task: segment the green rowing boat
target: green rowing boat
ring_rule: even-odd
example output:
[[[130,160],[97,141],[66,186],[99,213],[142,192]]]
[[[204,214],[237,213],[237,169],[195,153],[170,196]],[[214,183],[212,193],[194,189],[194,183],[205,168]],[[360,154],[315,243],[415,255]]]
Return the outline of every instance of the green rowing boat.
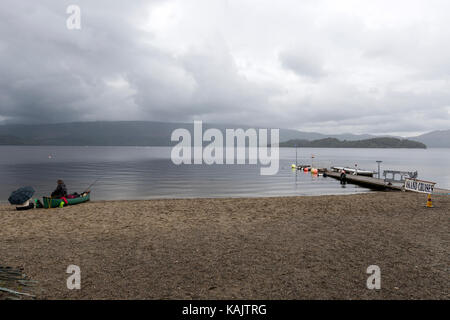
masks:
[[[61,206],[61,203],[64,203],[64,206],[69,205],[74,205],[86,202],[90,200],[90,192],[85,192],[87,193],[83,193],[80,197],[74,198],[66,198],[67,202],[67,205],[66,202],[62,199],[55,199],[48,197],[43,197],[43,204],[44,208],[56,208]]]

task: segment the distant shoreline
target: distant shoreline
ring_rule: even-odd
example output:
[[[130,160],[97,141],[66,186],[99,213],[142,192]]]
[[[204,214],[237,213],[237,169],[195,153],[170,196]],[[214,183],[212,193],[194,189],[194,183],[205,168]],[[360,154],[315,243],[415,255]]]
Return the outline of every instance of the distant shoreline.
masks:
[[[47,124],[6,124],[0,125],[0,145],[39,145],[90,146],[171,146],[171,135],[176,129],[183,128],[193,133],[193,123],[182,123],[139,121],[96,121],[92,122],[78,122]],[[367,141],[374,139],[380,139],[389,138],[412,141],[422,143],[428,147],[450,147],[450,130],[442,130],[434,131],[418,136],[405,137],[384,135],[342,133],[344,134],[326,134],[279,128],[279,140],[281,144],[290,141],[321,141],[333,146],[338,141],[344,142]],[[223,133],[228,129],[235,129],[239,128],[245,130],[251,129],[256,130],[262,128],[242,125],[204,123],[205,128],[215,128]],[[320,144],[316,146],[322,147]]]
[[[0,147],[6,146],[13,147],[154,147],[171,148],[174,146],[160,145],[73,145],[53,144],[55,145],[49,144],[0,144]],[[408,147],[372,147],[368,146],[364,147],[344,147],[340,146],[336,147],[331,146],[325,147],[327,146],[297,146],[297,148],[323,149],[412,149],[410,150],[419,149],[449,149],[450,147],[432,147],[420,148],[414,147],[416,148]],[[280,144],[279,148],[295,148],[295,146],[285,146]]]
[[[280,143],[280,147],[314,147],[337,148],[397,148],[420,149],[425,149],[428,147],[423,143],[406,139],[401,139],[389,137],[382,137],[378,138],[375,138],[360,140],[351,141],[347,140],[341,140],[334,138],[328,138],[310,141],[311,140],[300,140],[296,139]]]

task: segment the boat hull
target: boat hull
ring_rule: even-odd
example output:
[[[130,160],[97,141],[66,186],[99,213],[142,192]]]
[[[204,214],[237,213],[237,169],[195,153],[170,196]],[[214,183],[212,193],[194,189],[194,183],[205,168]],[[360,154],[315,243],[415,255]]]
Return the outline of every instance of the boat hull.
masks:
[[[67,205],[63,199],[55,199],[47,197],[43,197],[43,204],[44,208],[55,208],[60,207],[61,203],[64,203],[64,206],[69,205],[74,205],[86,202],[90,200],[90,193],[87,194],[87,195],[75,198],[70,199],[66,199],[67,201]]]

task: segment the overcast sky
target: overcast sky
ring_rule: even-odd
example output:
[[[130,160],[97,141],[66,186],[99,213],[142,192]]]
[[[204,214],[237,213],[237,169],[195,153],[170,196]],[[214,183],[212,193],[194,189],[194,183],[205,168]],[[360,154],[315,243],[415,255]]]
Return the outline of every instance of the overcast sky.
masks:
[[[55,122],[109,120],[203,121],[298,129],[326,133],[361,133],[410,135],[440,129],[450,129],[450,1],[416,0],[375,1],[261,0],[118,1],[110,0],[2,0],[0,4],[0,122]],[[66,26],[67,8],[72,3],[81,7],[81,30],[68,30]]]

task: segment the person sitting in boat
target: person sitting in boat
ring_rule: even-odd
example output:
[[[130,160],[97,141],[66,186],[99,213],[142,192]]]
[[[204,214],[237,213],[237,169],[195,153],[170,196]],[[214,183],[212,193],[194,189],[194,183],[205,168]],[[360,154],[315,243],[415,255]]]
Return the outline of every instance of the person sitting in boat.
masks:
[[[51,197],[54,198],[59,198],[66,197],[67,195],[67,190],[66,186],[62,180],[58,180],[56,189],[52,192]]]

